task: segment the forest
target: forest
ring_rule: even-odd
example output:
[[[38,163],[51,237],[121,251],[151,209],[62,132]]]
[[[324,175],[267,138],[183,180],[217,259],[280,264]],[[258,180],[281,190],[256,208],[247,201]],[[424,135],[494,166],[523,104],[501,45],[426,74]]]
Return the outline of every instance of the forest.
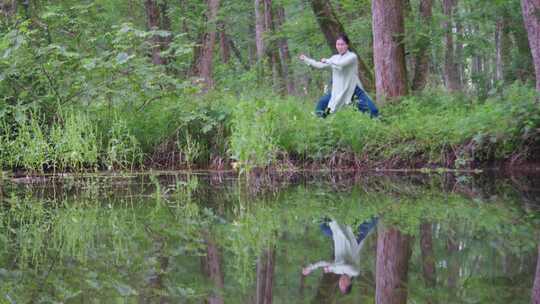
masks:
[[[432,303],[540,303],[540,0],[0,0],[0,304],[9,303]],[[352,80],[343,91],[345,75]]]
[[[36,173],[97,170],[178,169],[276,168],[284,171],[302,168],[479,168],[502,164],[512,166],[537,160],[540,140],[540,28],[538,0],[282,0],[226,1],[158,0],[58,1],[0,0],[0,165],[4,170]],[[351,49],[358,55],[358,75],[367,93],[372,97],[381,115],[373,120],[350,105],[322,120],[312,112],[330,77],[330,72],[310,68],[298,59],[301,53],[316,59],[331,57],[339,34],[349,35]]]

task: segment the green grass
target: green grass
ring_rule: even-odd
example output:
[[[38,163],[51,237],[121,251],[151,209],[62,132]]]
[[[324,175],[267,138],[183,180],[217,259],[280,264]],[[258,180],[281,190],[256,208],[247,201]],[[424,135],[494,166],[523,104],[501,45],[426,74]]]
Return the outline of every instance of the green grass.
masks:
[[[538,95],[534,89],[519,85],[512,85],[501,95],[482,101],[463,95],[451,95],[435,90],[428,90],[420,95],[406,97],[398,103],[390,104],[381,109],[381,118],[373,119],[350,106],[324,119],[313,116],[314,102],[294,97],[285,98],[257,92],[236,96],[215,92],[202,96],[185,95],[180,97],[166,97],[137,107],[121,104],[114,106],[97,103],[91,106],[62,109],[53,122],[46,122],[39,113],[27,112],[15,122],[4,117],[0,134],[0,164],[5,168],[42,172],[49,169],[79,171],[91,169],[132,170],[145,164],[154,165],[161,161],[175,167],[208,168],[216,159],[226,163],[235,162],[243,170],[250,170],[256,167],[277,166],[284,162],[329,164],[340,155],[352,155],[367,165],[386,162],[406,167],[418,164],[468,168],[474,163],[484,163],[512,158],[526,159],[540,142],[540,109],[537,102]]]

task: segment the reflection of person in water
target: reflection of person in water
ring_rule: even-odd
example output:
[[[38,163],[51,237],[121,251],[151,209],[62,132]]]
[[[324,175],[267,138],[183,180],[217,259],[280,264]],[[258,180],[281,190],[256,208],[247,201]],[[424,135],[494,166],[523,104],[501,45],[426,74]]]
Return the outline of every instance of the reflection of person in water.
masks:
[[[360,251],[363,246],[366,237],[373,229],[377,223],[377,217],[370,220],[363,222],[358,229],[358,234],[356,238],[350,226],[346,226],[338,223],[334,220],[321,224],[320,228],[324,234],[333,238],[334,252],[334,262],[322,261],[309,265],[302,270],[303,275],[309,275],[314,269],[323,268],[324,273],[334,273],[340,276],[338,285],[341,292],[346,294],[350,292],[352,287],[352,278],[358,276],[360,271]]]

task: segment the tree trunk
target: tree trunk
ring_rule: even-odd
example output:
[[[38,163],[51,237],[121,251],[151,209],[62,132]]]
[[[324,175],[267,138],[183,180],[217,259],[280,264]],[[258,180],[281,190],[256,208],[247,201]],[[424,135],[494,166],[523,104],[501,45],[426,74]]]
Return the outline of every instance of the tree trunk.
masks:
[[[227,40],[229,44],[230,48],[233,52],[233,53],[239,62],[246,71],[248,71],[250,67],[246,64],[242,58],[240,50],[238,49],[231,38],[227,36]]]
[[[410,237],[403,234],[395,228],[387,228],[379,225],[377,245],[376,272],[376,303],[381,304],[394,304],[407,302],[407,287],[408,265],[411,253],[410,242]]]
[[[170,44],[172,41],[171,26],[171,21],[169,16],[168,7],[167,1],[160,1],[159,3],[161,19],[161,29],[169,32],[169,35],[165,37],[160,37],[160,46],[162,51],[164,51],[168,49]]]
[[[320,28],[326,39],[327,44],[333,52],[335,49],[335,43],[339,35],[347,33],[337,17],[331,5],[330,1],[324,0],[310,0],[311,7],[315,15]],[[359,77],[364,87],[367,91],[374,92],[373,76],[372,73],[358,53],[358,71]],[[350,49],[354,51],[354,45],[349,45]]]
[[[496,23],[495,34],[496,66],[495,80],[499,81],[503,79],[502,64],[502,59],[501,40],[503,24],[503,20],[499,19]]]
[[[456,26],[457,40],[455,44],[455,54],[454,58],[455,62],[457,79],[458,86],[461,91],[464,87],[464,78],[465,80],[464,71],[463,48],[463,44],[462,40],[463,36],[463,28],[461,20],[458,19],[456,22]]]
[[[419,91],[423,90],[425,86],[427,81],[427,77],[429,70],[429,61],[430,56],[429,51],[431,46],[430,37],[422,36],[419,42],[419,50],[416,56],[415,62],[414,75],[412,83],[412,91]],[[432,17],[432,0],[420,0],[420,15],[424,24],[431,25]]]
[[[455,49],[454,45],[453,22],[453,17],[454,9],[457,4],[457,0],[443,0],[443,12],[446,16],[446,20],[443,22],[443,26],[446,32],[445,37],[446,46],[445,53],[445,60],[444,69],[445,83],[447,88],[450,92],[459,91],[460,89],[459,82],[459,78],[457,64],[455,61]]]
[[[264,30],[264,15],[262,11],[261,1],[265,0],[254,0],[255,14],[255,39],[256,49],[257,61],[261,61],[264,57],[265,51],[264,38],[263,40]]]
[[[259,258],[257,264],[257,271],[256,294],[256,304],[271,304],[273,299],[273,282],[274,278],[275,258],[275,247],[265,249]]]
[[[458,261],[459,245],[455,238],[455,233],[449,231],[447,240],[448,262],[447,261],[448,269],[448,279],[447,283],[450,291],[450,294],[454,294],[457,290],[457,286],[459,278],[459,270],[460,266]]]
[[[423,222],[420,227],[420,233],[421,231],[420,239],[422,262],[422,267],[423,275],[426,287],[431,288],[435,287],[436,283],[436,276],[435,259],[433,249],[432,224],[431,222]]]
[[[529,43],[533,59],[535,69],[536,79],[536,88],[540,93],[540,0],[521,0],[521,4],[525,27],[527,30]]]
[[[278,41],[279,47],[279,51],[283,75],[283,79],[286,85],[287,93],[290,95],[294,94],[295,89],[294,84],[293,76],[293,72],[291,68],[291,60],[287,38],[286,38],[282,36]],[[275,19],[276,23],[275,26],[276,31],[281,31],[281,28],[285,22],[285,10],[283,6],[279,5],[276,9],[276,15]]]
[[[205,86],[204,90],[207,90],[214,87],[213,72],[213,58],[216,36],[216,25],[217,17],[220,1],[218,0],[207,0],[208,9],[207,14],[207,21],[206,32],[204,35],[201,51],[201,55],[198,67],[198,72],[200,77],[204,80]]]
[[[158,30],[160,27],[160,10],[158,4],[156,0],[145,0],[144,4],[146,13],[147,21],[147,28],[150,30]],[[151,53],[152,62],[157,65],[161,65],[165,64],[165,59],[161,55],[161,41],[160,36],[154,35],[150,38],[152,55]]]
[[[496,24],[496,35],[495,39],[496,45],[496,80],[501,81],[505,84],[511,84],[515,79],[515,77],[511,67],[512,63],[511,52],[513,45],[510,35],[510,26],[511,20],[510,16],[506,10],[505,10],[500,13],[500,17]]]
[[[519,20],[521,21],[513,27],[512,36],[513,37],[519,54],[519,58],[523,58],[519,62],[514,71],[515,78],[525,82],[529,80],[534,80],[535,74],[533,62],[532,55],[528,40],[527,33],[523,20]]]
[[[15,15],[17,7],[17,1],[15,0],[0,0],[0,13],[3,17],[7,19]]]
[[[230,60],[231,44],[229,43],[229,39],[227,35],[226,36],[225,26],[223,22],[219,22],[219,36],[221,55],[222,62],[225,64],[228,64]]]
[[[203,234],[207,247],[206,248],[206,256],[201,257],[203,272],[208,279],[212,282],[214,287],[213,289],[214,291],[218,290],[218,292],[214,292],[209,296],[208,301],[209,304],[223,304],[224,302],[221,291],[223,290],[224,286],[224,277],[221,268],[221,262],[220,253],[218,248],[215,242],[210,235],[208,231],[204,231]]]
[[[266,51],[268,55],[272,73],[273,85],[274,91],[283,93],[285,88],[284,82],[283,71],[281,63],[279,56],[279,49],[276,45],[274,38],[268,36],[265,42]],[[273,9],[272,0],[263,0],[264,4],[264,33],[272,36],[275,32],[274,21],[275,23]]]
[[[540,244],[538,247],[538,254],[537,261],[536,270],[533,288],[532,291],[532,301],[530,301],[534,304],[540,304]]]
[[[377,96],[379,101],[389,98],[393,98],[406,95],[408,90],[407,85],[407,77],[406,70],[405,53],[403,41],[404,30],[403,9],[401,0],[372,0],[373,29],[374,51],[375,76]]]

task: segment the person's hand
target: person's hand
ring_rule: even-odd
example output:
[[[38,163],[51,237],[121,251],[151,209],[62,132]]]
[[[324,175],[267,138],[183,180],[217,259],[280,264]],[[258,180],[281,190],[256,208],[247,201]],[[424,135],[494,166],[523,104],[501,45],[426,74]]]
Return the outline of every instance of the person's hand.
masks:
[[[302,269],[302,274],[305,276],[309,275],[311,271],[308,267],[306,267]]]
[[[322,58],[320,61],[324,63],[327,63],[328,59],[326,58]]]
[[[330,267],[327,266],[323,268],[323,272],[325,273],[329,273],[330,271]]]
[[[300,60],[304,61],[306,58],[307,57],[303,54],[300,54],[299,57]]]

